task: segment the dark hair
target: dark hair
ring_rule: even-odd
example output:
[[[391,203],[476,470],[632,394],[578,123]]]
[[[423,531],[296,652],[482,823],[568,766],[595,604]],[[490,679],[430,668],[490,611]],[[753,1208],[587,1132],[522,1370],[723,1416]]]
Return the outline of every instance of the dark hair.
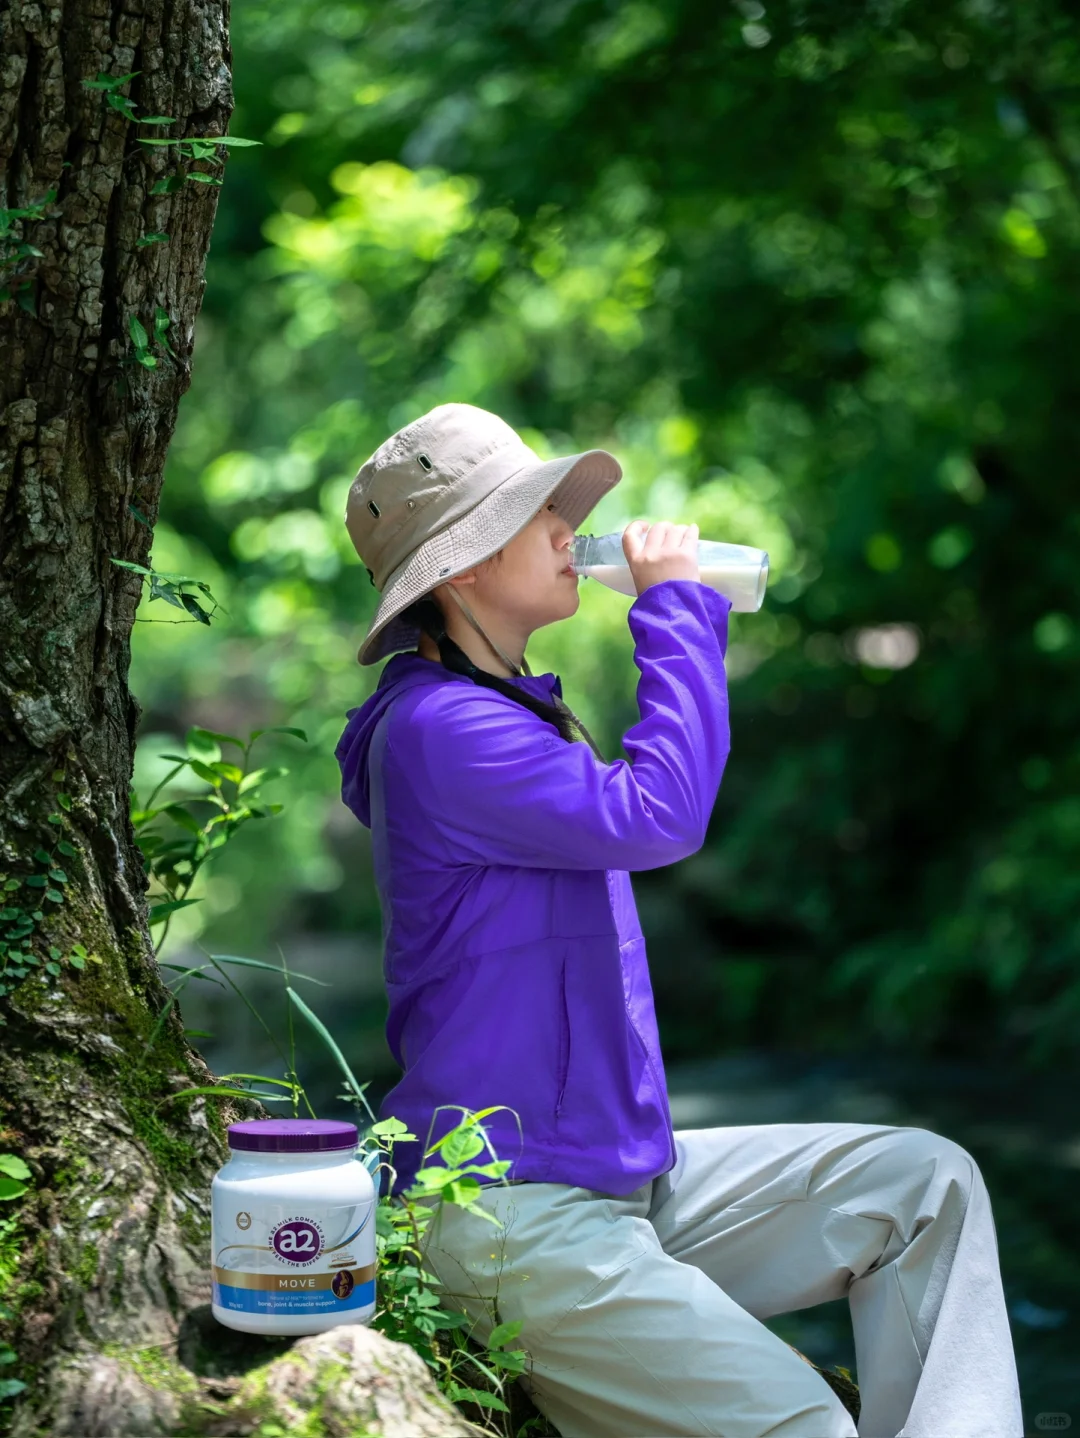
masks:
[[[503,678],[479,668],[447,633],[445,617],[438,603],[429,594],[414,602],[401,613],[402,619],[421,628],[437,645],[443,665],[452,672],[466,676],[476,683],[495,690],[525,707],[555,727],[563,739],[573,743],[577,736],[569,719],[564,711],[513,685]]]

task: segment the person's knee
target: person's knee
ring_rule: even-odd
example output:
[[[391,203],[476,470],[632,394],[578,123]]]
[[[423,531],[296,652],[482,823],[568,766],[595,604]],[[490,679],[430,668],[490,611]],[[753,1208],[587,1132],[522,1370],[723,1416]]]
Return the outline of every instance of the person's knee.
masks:
[[[905,1127],[896,1130],[898,1160],[912,1173],[924,1168],[937,1176],[953,1180],[967,1192],[982,1179],[977,1163],[970,1153],[957,1142],[932,1130],[916,1127]]]

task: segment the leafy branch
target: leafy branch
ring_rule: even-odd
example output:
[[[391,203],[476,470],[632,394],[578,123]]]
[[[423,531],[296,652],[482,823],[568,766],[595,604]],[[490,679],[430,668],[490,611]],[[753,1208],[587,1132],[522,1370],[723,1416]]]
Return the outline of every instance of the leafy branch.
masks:
[[[184,611],[191,617],[187,620],[170,621],[177,623],[198,622],[208,626],[220,606],[213,596],[208,584],[188,576],[157,571],[130,561],[111,558],[111,563],[150,579],[150,602],[160,599]],[[186,586],[192,586],[213,603],[213,608],[207,612],[197,596],[188,592]],[[154,622],[147,619],[135,622]]]
[[[147,369],[155,369],[158,365],[158,359],[151,351],[151,346],[155,345],[162,349],[173,359],[177,357],[168,340],[167,333],[171,323],[170,317],[162,307],[157,306],[154,313],[152,338],[137,316],[132,316],[129,321],[129,332],[134,348],[134,360]]]
[[[26,273],[32,261],[43,257],[43,252],[22,236],[23,225],[42,219],[56,199],[58,192],[54,187],[41,199],[21,208],[0,208],[0,303],[14,298],[18,306],[31,314],[36,314],[33,290],[33,278]]]
[[[63,864],[77,859],[77,851],[64,835],[72,805],[71,796],[61,790],[56,793],[57,810],[46,816],[52,835],[50,847],[39,846],[32,854],[33,870],[19,874],[0,872],[0,998],[5,997],[31,975],[60,977],[64,962],[75,970],[85,969],[87,963],[101,964],[103,960],[78,941],[62,946],[43,937],[63,914],[69,877]],[[52,773],[53,783],[64,784],[64,771],[58,770]],[[7,1022],[0,1015],[0,1025]]]
[[[147,872],[157,892],[151,892],[150,926],[166,925],[157,946],[161,951],[173,913],[201,901],[190,896],[193,883],[209,857],[231,840],[246,822],[280,813],[282,804],[262,802],[261,788],[289,771],[281,767],[249,768],[252,745],[266,733],[286,733],[307,743],[304,730],[277,726],[253,731],[247,740],[194,727],[186,735],[187,754],[160,755],[174,765],[154,789],[143,806],[132,789],[131,820]],[[155,806],[159,794],[185,770],[208,786],[201,794]],[[222,760],[222,743],[240,749],[239,763]],[[166,820],[183,833],[171,839],[157,825]],[[203,819],[196,810],[207,805],[211,812]]]
[[[175,148],[178,159],[194,162],[223,163],[228,148],[257,146],[263,142],[236,136],[194,136],[179,138],[157,137],[139,137],[139,143],[151,147]],[[113,77],[99,71],[95,79],[82,81],[83,88],[102,93],[108,107],[134,125],[167,125],[176,123],[175,117],[160,115],[140,116],[131,97],[121,93],[124,86],[143,72],[137,71]],[[161,177],[150,186],[149,195],[156,196],[176,193],[189,181],[211,186],[221,186],[223,177],[190,167]],[[152,232],[139,238],[136,245],[143,247],[169,241],[168,233]],[[149,368],[154,368],[138,355],[139,346],[136,341],[137,361]]]

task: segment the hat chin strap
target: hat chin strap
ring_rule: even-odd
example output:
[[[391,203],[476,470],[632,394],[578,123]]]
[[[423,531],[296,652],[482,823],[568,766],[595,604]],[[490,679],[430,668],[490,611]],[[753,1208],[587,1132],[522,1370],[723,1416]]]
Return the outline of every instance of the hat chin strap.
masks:
[[[446,588],[453,596],[471,626],[482,637],[489,647],[510,670],[512,674],[518,677],[533,674],[523,653],[520,667],[511,660],[498,645],[484,630],[454,586],[447,583]]]

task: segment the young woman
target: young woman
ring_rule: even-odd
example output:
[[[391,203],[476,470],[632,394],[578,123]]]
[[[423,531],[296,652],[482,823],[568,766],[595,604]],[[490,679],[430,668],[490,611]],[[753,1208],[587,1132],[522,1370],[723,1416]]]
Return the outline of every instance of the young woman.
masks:
[[[486,1185],[478,1200],[505,1228],[446,1204],[437,1213],[426,1261],[485,1335],[492,1318],[522,1321],[533,1398],[566,1438],[686,1435],[762,1438],[1022,1438],[1023,1424],[989,1199],[976,1163],[959,1145],[924,1129],[852,1123],[776,1124],[672,1132],[645,951],[628,872],[669,865],[701,848],[729,749],[725,672],[728,602],[698,580],[695,525],[629,525],[622,541],[638,594],[629,611],[641,716],[623,738],[630,762],[606,762],[564,702],[556,675],[532,675],[523,656],[532,631],[574,614],[579,600],[567,553],[574,530],[622,474],[613,456],[599,450],[543,463],[496,415],[458,404],[440,406],[391,437],[361,469],[349,493],[346,525],[381,599],[358,658],[367,665],[391,654],[374,695],[353,711],[337,749],[345,801],[370,830],[384,926],[389,1045],[405,1073],[382,1107],[431,1140],[456,1122],[441,1106],[505,1107],[484,1125],[499,1156],[513,1161],[506,1181]],[[851,1306],[862,1407],[858,1428],[822,1378],[761,1321],[847,1294]],[[402,1147],[395,1192],[412,1182],[422,1144]]]

